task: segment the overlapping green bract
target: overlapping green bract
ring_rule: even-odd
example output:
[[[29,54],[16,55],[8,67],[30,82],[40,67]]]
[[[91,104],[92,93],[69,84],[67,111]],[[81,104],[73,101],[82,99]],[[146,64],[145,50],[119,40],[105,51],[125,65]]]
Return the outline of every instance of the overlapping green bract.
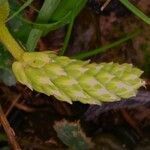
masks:
[[[44,52],[25,52],[22,57],[21,61],[14,62],[12,67],[15,75],[18,81],[27,86],[31,89],[33,89],[39,92],[44,93],[49,96],[54,95],[58,100],[65,101],[71,103],[74,101],[79,101],[83,103],[94,104],[101,104],[101,102],[108,102],[117,101],[123,98],[128,98],[136,95],[137,90],[139,87],[144,85],[144,81],[138,77],[142,74],[141,70],[134,67],[130,64],[124,64],[120,65],[116,63],[102,63],[98,64],[94,63],[89,63],[89,61],[84,61],[73,59],[63,56],[57,56],[55,53],[48,51]]]

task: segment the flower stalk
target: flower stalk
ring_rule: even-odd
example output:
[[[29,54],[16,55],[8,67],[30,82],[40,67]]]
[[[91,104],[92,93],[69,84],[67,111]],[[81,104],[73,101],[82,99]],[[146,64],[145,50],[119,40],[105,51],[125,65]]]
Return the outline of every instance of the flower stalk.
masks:
[[[20,60],[22,55],[24,51],[23,49],[16,41],[10,33],[7,28],[5,24],[6,20],[9,15],[9,4],[7,0],[1,3],[3,4],[0,4],[0,42],[4,45],[5,45],[7,49],[12,55],[16,60]]]
[[[20,60],[22,55],[24,52],[23,48],[20,46],[12,36],[5,25],[3,23],[0,27],[0,41],[4,44],[7,49],[12,55],[16,60]]]

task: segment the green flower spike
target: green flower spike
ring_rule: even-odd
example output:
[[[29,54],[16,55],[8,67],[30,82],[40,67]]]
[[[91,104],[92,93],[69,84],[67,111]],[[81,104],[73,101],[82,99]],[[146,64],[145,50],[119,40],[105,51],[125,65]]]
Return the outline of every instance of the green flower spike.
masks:
[[[101,104],[101,102],[111,102],[120,100],[122,98],[128,98],[136,95],[137,90],[139,87],[144,85],[144,81],[138,77],[144,72],[134,67],[130,64],[124,64],[120,65],[116,63],[103,63],[99,64],[93,63],[90,64],[88,61],[84,61],[73,59],[63,56],[58,56],[53,52],[45,51],[47,52],[25,52],[22,56],[21,60],[13,63],[12,68],[15,75],[18,81],[27,86],[31,89],[35,89],[37,91],[45,94],[49,96],[53,95],[59,100],[65,101],[71,103],[74,101],[79,101],[83,103],[94,104]]]
[[[73,59],[63,56],[58,56],[53,52],[48,51],[42,52],[25,52],[23,49],[15,40],[11,35],[5,25],[5,21],[9,13],[8,1],[4,1],[3,4],[0,4],[0,41],[6,46],[8,50],[16,60],[13,64],[12,68],[17,80],[31,89],[45,94],[49,96],[53,95],[59,100],[71,103],[74,101],[79,101],[86,104],[101,104],[101,102],[111,102],[120,100],[122,98],[128,98],[136,95],[137,90],[139,87],[144,85],[144,81],[139,78],[143,71],[132,66],[133,65],[128,64],[106,63],[97,64],[95,63],[89,63],[89,61],[84,61]]]

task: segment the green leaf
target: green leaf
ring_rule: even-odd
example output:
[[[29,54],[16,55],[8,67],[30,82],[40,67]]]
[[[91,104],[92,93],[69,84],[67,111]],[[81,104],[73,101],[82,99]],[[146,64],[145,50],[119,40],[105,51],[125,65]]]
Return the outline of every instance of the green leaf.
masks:
[[[11,86],[16,84],[16,80],[14,75],[11,69],[12,68],[6,68],[4,69],[0,69],[0,79],[3,83],[4,81],[4,84],[8,85],[6,86]]]
[[[57,21],[61,18],[65,16],[68,11],[72,11],[72,16],[70,17],[76,17],[76,16],[83,7],[87,1],[88,0],[79,0],[77,1],[73,0],[65,1],[67,0],[62,0],[56,10],[53,14],[51,18],[51,21]],[[70,19],[71,21],[71,18]]]
[[[35,48],[38,41],[42,35],[46,35],[47,33],[60,27],[70,23],[73,20],[71,19],[76,17],[76,16],[83,7],[85,4],[87,0],[77,0],[79,1],[69,0],[70,1],[63,0],[59,1],[57,0],[57,4],[56,1],[53,0],[53,3],[49,0],[50,1],[45,0],[43,5],[41,9],[37,18],[37,19],[36,23],[31,32],[27,42],[27,49],[30,49],[28,50],[33,51]],[[44,25],[45,27],[44,29],[39,30],[37,26],[40,23],[49,23],[47,22],[52,22],[46,25]],[[53,7],[50,7],[49,3],[52,3],[53,5]],[[46,27],[47,25],[49,27]],[[66,42],[65,42],[66,44],[68,43]],[[71,15],[68,15],[69,14]]]
[[[19,9],[20,7],[21,9],[21,5],[18,2],[14,1],[10,1],[11,10],[10,15],[12,16],[14,14],[16,15],[13,17],[11,17],[10,21],[9,19],[9,24],[10,30],[14,37],[20,41],[25,45],[26,42],[29,35],[31,29],[31,25],[30,25],[26,22],[21,19],[22,17],[23,19],[23,12],[15,14]]]
[[[61,0],[45,0],[42,7],[39,12],[38,17],[37,16],[36,22],[45,23],[43,22],[48,22],[51,16],[56,9]]]
[[[6,50],[1,44],[0,46],[0,68],[5,68],[11,65],[11,61],[10,61],[12,57],[11,56],[9,52],[7,51]]]
[[[69,122],[65,120],[61,120],[63,121],[59,121],[55,122],[54,127],[54,128],[57,133],[58,138],[67,146],[71,149],[74,150],[88,150],[92,148],[93,148],[94,144],[92,143],[90,138],[88,138],[82,130],[81,126],[80,126],[79,122]]]
[[[43,23],[47,23],[49,21],[52,14],[55,10],[60,2],[60,0],[45,0],[41,9],[39,12],[38,16],[36,20],[36,22]],[[36,29],[36,27],[34,26],[29,35],[29,37],[26,45],[28,50],[31,51],[33,51],[35,48],[38,41],[41,36],[42,36],[43,32],[41,29]],[[46,30],[45,28],[44,30]]]
[[[4,82],[6,85],[10,86],[16,84],[16,82],[15,78],[11,69],[11,60],[12,58],[10,54],[5,49],[1,44],[0,46],[0,81]]]

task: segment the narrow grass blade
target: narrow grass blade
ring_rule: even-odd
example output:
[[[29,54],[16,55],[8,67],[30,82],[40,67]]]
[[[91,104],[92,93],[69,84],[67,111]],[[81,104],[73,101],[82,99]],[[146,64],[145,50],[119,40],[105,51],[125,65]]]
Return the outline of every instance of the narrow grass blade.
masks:
[[[64,42],[63,48],[61,49],[59,54],[62,55],[64,55],[68,46],[68,45],[72,31],[73,26],[74,22],[74,17],[71,22],[68,26],[68,28]]]
[[[142,11],[137,8],[131,3],[130,4],[129,0],[118,0],[132,12],[142,20],[146,23],[150,25],[150,17],[146,16]]]
[[[64,42],[63,47],[60,51],[59,55],[60,53],[60,55],[64,55],[67,49],[69,42],[72,31],[73,26],[76,15],[80,9],[84,7],[87,1],[88,0],[80,0],[79,3],[76,3],[74,11],[72,13],[72,17],[69,25],[68,28]]]
[[[16,16],[28,6],[34,1],[32,0],[28,0],[17,10],[19,11],[17,11],[6,20],[8,21],[15,17]]]
[[[94,50],[92,50],[85,52],[80,53],[73,56],[73,58],[80,59],[84,59],[92,56],[98,54],[102,53],[111,48],[117,47],[118,46],[126,42],[134,37],[138,34],[140,33],[140,31],[136,31],[136,32],[131,33],[125,37],[117,41],[115,41],[115,42],[108,45],[104,46],[100,48],[98,48]]]
[[[65,15],[67,16],[65,16],[60,20],[57,22],[43,23],[44,24],[40,23],[35,23],[21,17],[20,18],[21,20],[31,26],[31,27],[34,26],[38,29],[44,30],[45,29],[50,31],[55,30],[61,26],[67,25],[65,24],[68,23],[66,24],[70,23],[68,21],[67,23],[69,16],[70,18],[71,12],[69,12]]]

